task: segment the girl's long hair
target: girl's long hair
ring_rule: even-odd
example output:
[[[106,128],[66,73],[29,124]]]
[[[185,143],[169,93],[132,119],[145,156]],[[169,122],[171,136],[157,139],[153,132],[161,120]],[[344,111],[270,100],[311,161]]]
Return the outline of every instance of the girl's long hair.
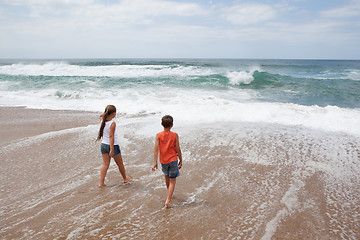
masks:
[[[99,131],[97,139],[97,141],[101,139],[103,136],[103,132],[105,125],[105,124],[107,117],[115,112],[116,112],[116,107],[112,105],[107,105],[109,106],[106,106],[104,113],[102,115],[102,121]]]

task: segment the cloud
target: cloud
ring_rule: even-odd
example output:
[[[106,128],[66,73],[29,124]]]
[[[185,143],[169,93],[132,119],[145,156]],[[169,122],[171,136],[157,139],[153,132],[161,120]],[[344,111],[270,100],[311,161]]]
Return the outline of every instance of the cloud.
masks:
[[[293,4],[293,0],[271,5],[258,2],[230,1],[213,3],[209,1],[141,0],[31,0],[0,0],[0,36],[0,56],[23,56],[27,51],[29,56],[50,56],[97,57],[105,56],[122,57],[164,57],[169,56],[176,57],[219,56],[244,57],[244,51],[252,58],[254,53],[270,52],[283,51],[284,45],[294,52],[301,47],[306,48],[331,45],[331,52],[339,46],[357,45],[359,37],[359,21],[353,18],[358,17],[360,1],[352,1],[347,6],[340,3],[340,7],[324,11],[314,10],[308,1],[306,7]],[[321,6],[323,10],[328,6]],[[318,51],[314,48],[314,54]]]
[[[245,3],[247,4],[239,4],[226,8],[222,9],[223,14],[222,15],[226,20],[233,24],[242,25],[249,25],[258,23],[273,19],[276,17],[276,12],[271,6],[263,4]]]
[[[360,16],[360,1],[358,0],[352,0],[350,4],[340,7],[320,12],[320,13],[322,17],[335,18],[346,18]]]
[[[201,15],[205,15],[209,12],[200,5],[195,3],[178,2],[162,0],[123,0],[115,1],[79,0],[75,1],[65,0],[54,0],[50,1],[44,0],[34,0],[30,1],[20,0],[8,1],[10,0],[4,0],[6,4],[11,5],[18,8],[17,22],[9,20],[7,26],[18,32],[28,32],[30,28],[34,33],[48,32],[52,32],[56,35],[60,33],[76,33],[83,34],[87,32],[91,35],[94,31],[99,31],[103,32],[107,29],[109,34],[113,34],[117,30],[125,29],[132,32],[137,28],[141,29],[141,25],[152,27],[157,27],[168,23],[177,18],[181,19]]]
[[[96,17],[100,16],[104,17],[109,16],[120,18],[128,19],[142,18],[154,16],[168,15],[189,16],[200,14],[205,14],[206,12],[201,6],[195,3],[185,3],[162,0],[121,0],[108,3],[104,1],[88,0],[79,0],[75,1],[65,0],[54,0],[50,1],[44,0],[31,0],[33,1],[17,0],[12,1],[6,0],[5,1],[8,5],[25,6],[30,9],[30,16],[35,17],[54,17],[62,15],[63,16],[80,16],[87,17],[92,16]]]

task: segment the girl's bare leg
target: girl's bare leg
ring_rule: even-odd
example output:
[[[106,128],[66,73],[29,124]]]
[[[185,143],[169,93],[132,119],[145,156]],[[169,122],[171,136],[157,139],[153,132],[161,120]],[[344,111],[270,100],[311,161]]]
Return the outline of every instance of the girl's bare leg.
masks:
[[[124,183],[126,183],[131,180],[131,177],[126,175],[125,166],[124,168],[123,162],[122,155],[120,154],[116,156],[114,156],[114,159],[122,176],[124,180]]]
[[[110,164],[110,159],[111,159],[109,155],[107,154],[102,154],[103,160],[103,164],[100,171],[100,180],[99,187],[104,186],[106,186],[104,182],[105,181],[105,177]]]

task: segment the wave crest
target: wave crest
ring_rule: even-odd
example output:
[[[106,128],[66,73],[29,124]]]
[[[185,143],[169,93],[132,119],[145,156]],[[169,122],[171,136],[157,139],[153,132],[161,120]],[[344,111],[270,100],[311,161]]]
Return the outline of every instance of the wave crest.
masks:
[[[257,70],[254,70],[250,71],[245,71],[235,72],[237,71],[229,72],[226,75],[227,79],[228,77],[229,83],[229,84],[234,85],[248,84],[252,83],[255,79],[253,75]]]
[[[193,76],[207,76],[215,73],[211,69],[194,66],[183,66],[178,64],[168,65],[151,65],[150,63],[147,65],[102,65],[88,66],[71,64],[66,62],[48,62],[41,64],[32,63],[28,64],[18,63],[10,65],[6,65],[0,66],[0,74],[20,76],[75,76],[98,77],[120,77],[125,78],[148,77],[159,77],[178,76],[182,77]]]

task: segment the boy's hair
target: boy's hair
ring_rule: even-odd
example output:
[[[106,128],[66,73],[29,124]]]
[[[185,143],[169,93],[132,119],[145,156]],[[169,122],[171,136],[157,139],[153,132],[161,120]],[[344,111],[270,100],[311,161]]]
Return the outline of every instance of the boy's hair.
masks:
[[[166,115],[162,117],[162,123],[161,123],[164,128],[168,128],[172,126],[173,124],[173,120],[172,116],[168,115]]]

